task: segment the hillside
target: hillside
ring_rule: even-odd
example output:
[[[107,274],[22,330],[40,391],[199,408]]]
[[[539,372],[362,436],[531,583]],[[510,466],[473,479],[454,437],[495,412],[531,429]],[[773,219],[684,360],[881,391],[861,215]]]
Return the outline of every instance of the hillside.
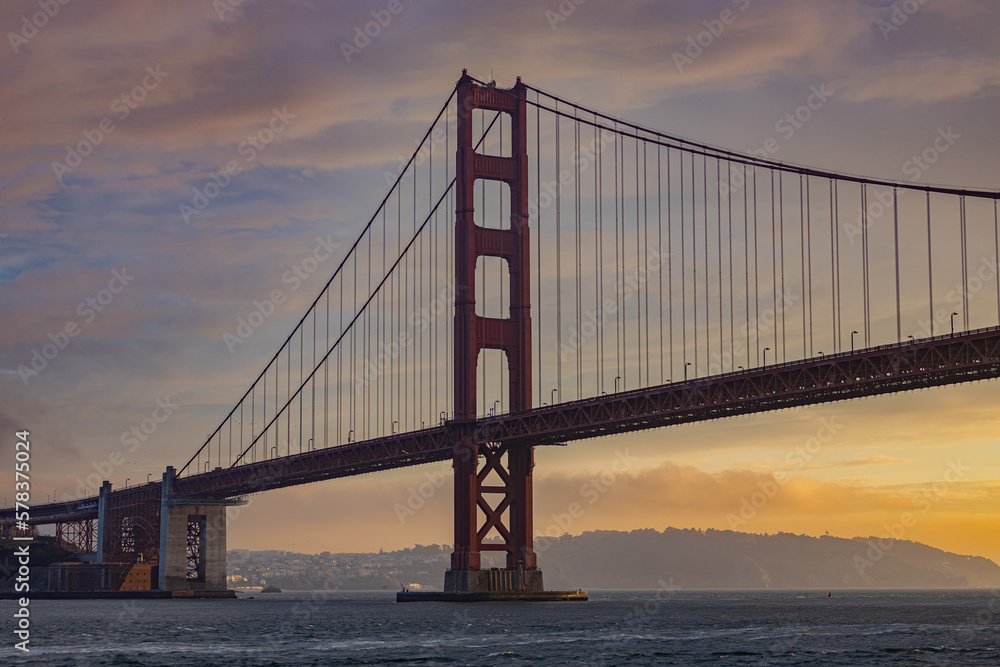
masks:
[[[1000,588],[1000,566],[985,558],[955,554],[914,542],[859,538],[813,537],[786,533],[763,535],[726,531],[669,528],[661,532],[651,529],[628,532],[600,531],[535,541],[547,589],[657,589],[665,584],[685,588],[757,588],[790,589],[813,588]],[[284,589],[398,589],[401,585],[440,589],[452,552],[448,545],[419,546],[391,552],[307,555],[273,551],[261,552],[230,550],[229,570],[235,586],[275,584]]]
[[[1000,566],[985,558],[953,554],[916,542],[867,538],[812,537],[787,533],[761,535],[718,530],[667,529],[662,532],[650,529],[629,532],[599,531],[538,542],[539,556],[547,588],[658,588],[662,580],[684,588],[933,588],[1000,587]]]

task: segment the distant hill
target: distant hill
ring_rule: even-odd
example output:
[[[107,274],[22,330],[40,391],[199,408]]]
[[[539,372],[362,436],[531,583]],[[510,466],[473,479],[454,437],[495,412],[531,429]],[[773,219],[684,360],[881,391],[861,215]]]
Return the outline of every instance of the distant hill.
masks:
[[[664,586],[684,588],[796,589],[883,588],[1000,588],[1000,566],[985,558],[955,554],[911,541],[859,538],[814,537],[785,533],[762,535],[729,531],[668,528],[661,532],[653,530],[587,532],[581,535],[536,539],[536,549],[547,589],[657,589]],[[266,582],[287,590],[318,589],[365,590],[398,589],[401,585],[440,589],[450,561],[450,545],[416,546],[409,549],[377,553],[303,555],[288,552],[235,550],[230,553],[229,574],[244,574],[259,582],[261,573],[267,573]]]
[[[920,543],[872,537],[848,539],[825,536],[815,537],[785,533],[762,535],[729,531],[668,528],[662,532],[650,529],[627,532],[598,531],[552,539],[543,538],[535,542],[546,588],[655,589],[667,584],[684,588],[953,588],[1000,587],[1000,566],[985,558],[953,554]]]

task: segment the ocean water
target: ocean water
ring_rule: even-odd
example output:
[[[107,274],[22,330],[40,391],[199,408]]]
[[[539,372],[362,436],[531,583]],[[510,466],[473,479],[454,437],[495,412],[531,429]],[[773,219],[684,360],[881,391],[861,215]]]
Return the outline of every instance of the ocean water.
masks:
[[[394,603],[394,593],[297,592],[245,595],[236,600],[32,601],[30,654],[13,649],[13,601],[0,601],[4,641],[0,649],[0,665],[133,665],[262,666],[269,665],[687,665],[1000,665],[1000,591],[835,592],[831,599],[825,591],[662,591],[592,592],[589,602],[527,603]]]

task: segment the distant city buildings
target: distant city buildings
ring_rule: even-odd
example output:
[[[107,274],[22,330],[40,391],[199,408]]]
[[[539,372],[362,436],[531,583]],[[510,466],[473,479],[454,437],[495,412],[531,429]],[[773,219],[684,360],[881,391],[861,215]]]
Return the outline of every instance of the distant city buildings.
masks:
[[[381,550],[377,553],[324,553],[312,555],[278,550],[254,551],[243,549],[228,550],[228,584],[234,588],[261,588],[271,584],[285,590],[378,590],[385,589],[437,587],[449,562],[451,546],[434,544],[389,552]]]

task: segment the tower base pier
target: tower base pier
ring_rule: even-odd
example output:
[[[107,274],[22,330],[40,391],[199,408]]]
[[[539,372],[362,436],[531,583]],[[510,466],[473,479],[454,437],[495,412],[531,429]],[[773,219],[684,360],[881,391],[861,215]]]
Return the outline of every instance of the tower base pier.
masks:
[[[445,590],[440,592],[422,591],[402,591],[397,594],[397,602],[433,601],[454,602],[511,601],[586,601],[589,595],[584,591],[545,591],[542,582],[542,572],[538,570],[495,568],[484,570],[448,570],[445,574]]]

